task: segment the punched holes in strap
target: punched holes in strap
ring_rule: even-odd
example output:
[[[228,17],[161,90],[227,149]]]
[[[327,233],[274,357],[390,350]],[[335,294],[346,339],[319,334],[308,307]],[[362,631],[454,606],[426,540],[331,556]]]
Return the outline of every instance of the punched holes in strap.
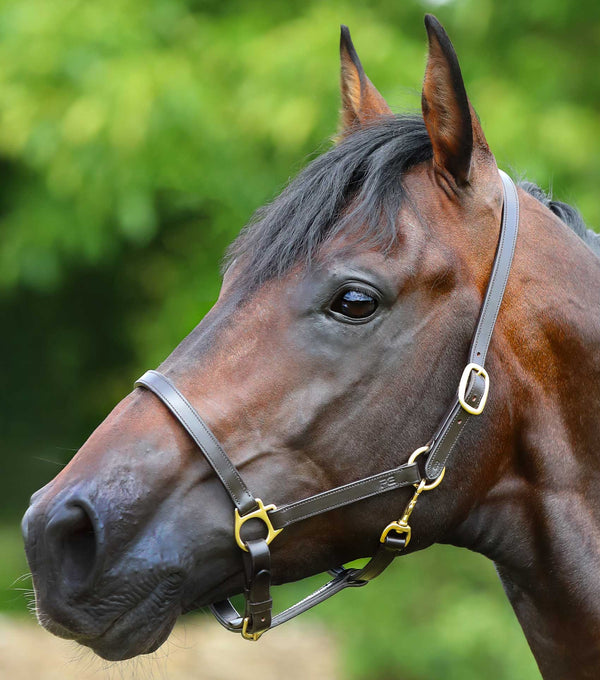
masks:
[[[470,369],[471,363],[463,373],[463,379],[466,375],[467,386],[456,401],[447,419],[434,438],[431,445],[431,453],[428,458],[425,468],[426,477],[430,480],[436,480],[442,473],[445,468],[448,459],[459,439],[461,432],[475,411],[482,412],[481,405],[485,406],[489,389],[489,378]],[[463,403],[468,405],[472,410],[464,408]]]
[[[503,187],[504,199],[499,243],[486,293],[469,352],[469,364],[464,370],[457,397],[430,443],[430,452],[425,468],[428,480],[434,480],[442,473],[464,427],[471,417],[479,415],[485,407],[489,390],[489,378],[483,367],[508,280],[518,235],[519,217],[519,204],[517,190],[512,180],[503,171],[499,171]]]

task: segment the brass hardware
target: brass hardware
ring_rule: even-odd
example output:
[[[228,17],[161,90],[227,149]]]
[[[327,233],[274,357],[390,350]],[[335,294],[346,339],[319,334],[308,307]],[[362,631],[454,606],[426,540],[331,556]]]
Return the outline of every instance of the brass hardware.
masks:
[[[406,535],[404,547],[408,546],[412,533],[411,527],[409,526],[408,521],[415,507],[421,493],[436,488],[442,481],[446,472],[445,467],[438,477],[430,484],[426,484],[426,479],[422,479],[419,484],[413,484],[416,490],[411,499],[405,508],[403,515],[400,519],[387,525],[380,536],[380,542],[385,544],[385,539],[391,531]],[[418,456],[428,451],[430,447],[428,445],[416,449],[411,455],[408,461],[409,464],[414,463]]]
[[[381,535],[380,540],[381,543],[385,543],[385,539],[390,532],[393,531],[399,534],[406,534],[406,540],[404,546],[406,547],[410,541],[411,535],[411,527],[407,525],[403,526],[397,521],[389,524],[384,530]]]
[[[257,519],[263,521],[267,528],[268,533],[266,539],[268,545],[283,529],[274,529],[267,512],[277,510],[276,506],[272,504],[265,506],[260,498],[255,498],[259,508],[243,516],[240,515],[237,507],[235,510],[235,523],[234,530],[236,542],[241,549],[247,552],[247,548],[241,538],[240,534],[240,530],[244,523],[251,519]]]
[[[469,363],[465,368],[461,377],[458,390],[458,399],[460,404],[464,410],[473,415],[478,415],[482,413],[485,407],[489,391],[490,381],[487,371],[481,366],[475,363]],[[478,375],[484,377],[484,392],[478,407],[474,407],[467,403],[466,398],[466,391],[469,378],[473,371]]]
[[[442,481],[444,477],[446,469],[444,468],[438,477],[431,483],[422,487],[421,491],[428,491],[433,489],[437,487]],[[424,446],[415,450],[411,455],[408,461],[409,465],[413,463],[419,455],[428,451],[430,447],[428,446]],[[415,488],[423,484],[423,480],[420,484],[414,484]]]
[[[261,636],[267,629],[254,633],[248,633],[247,630],[250,621],[250,617],[244,617],[243,622],[241,634],[244,639],[252,641],[257,641]]]
[[[403,514],[402,518],[395,522],[390,523],[383,531],[380,538],[380,542],[384,543],[387,536],[392,530],[399,534],[406,534],[405,548],[408,544],[411,537],[411,529],[408,523],[408,521],[415,507],[420,494],[426,489],[426,481],[424,478],[418,486],[412,498],[406,507]]]

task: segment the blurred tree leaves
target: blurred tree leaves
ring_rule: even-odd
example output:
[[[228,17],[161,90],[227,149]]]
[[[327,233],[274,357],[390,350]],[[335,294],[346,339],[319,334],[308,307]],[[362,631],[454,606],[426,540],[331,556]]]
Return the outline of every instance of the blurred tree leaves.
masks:
[[[98,4],[73,0],[4,0],[0,5],[0,345],[3,360],[0,398],[3,517],[14,518],[23,511],[30,493],[54,475],[119,398],[128,392],[141,369],[158,364],[214,303],[219,289],[218,263],[225,247],[258,206],[271,199],[310,158],[326,148],[337,126],[339,23],[348,23],[367,72],[395,110],[418,109],[426,47],[423,13],[433,10],[445,24],[457,48],[468,90],[500,165],[554,190],[556,196],[579,206],[590,225],[600,225],[600,82],[597,72],[600,37],[600,6],[597,2],[457,0],[288,1],[194,0],[105,0]],[[454,552],[441,553],[457,592],[440,591],[440,610],[416,597],[435,569],[426,556],[408,576],[414,598],[397,613],[386,610],[385,593],[361,594],[361,607],[387,611],[389,634],[364,632],[362,645],[356,638],[350,598],[328,610],[338,623],[351,619],[352,661],[356,675],[393,678],[480,677],[491,662],[490,678],[532,677],[531,665],[520,671],[503,654],[502,627],[510,618],[500,603],[500,588],[477,585],[477,574]],[[415,629],[403,634],[407,610],[416,611]]]

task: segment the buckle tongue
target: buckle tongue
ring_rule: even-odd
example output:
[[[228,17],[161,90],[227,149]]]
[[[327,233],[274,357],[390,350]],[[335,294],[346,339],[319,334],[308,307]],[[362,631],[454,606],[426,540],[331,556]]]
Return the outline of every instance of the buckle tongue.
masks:
[[[485,407],[489,391],[490,383],[489,375],[483,367],[476,363],[469,363],[464,370],[459,384],[458,393],[458,399],[460,404],[464,410],[473,415],[478,415],[482,413]],[[478,406],[474,407],[466,401],[466,393],[468,382],[472,372],[475,372],[477,376],[482,376],[484,380],[484,391]]]
[[[248,552],[247,548],[240,536],[240,530],[244,523],[251,519],[257,519],[262,521],[267,527],[267,532],[266,543],[269,544],[284,529],[274,529],[267,512],[277,510],[276,506],[272,504],[265,506],[261,499],[255,498],[259,508],[241,517],[237,508],[235,510],[235,518],[234,533],[236,542],[241,549]]]

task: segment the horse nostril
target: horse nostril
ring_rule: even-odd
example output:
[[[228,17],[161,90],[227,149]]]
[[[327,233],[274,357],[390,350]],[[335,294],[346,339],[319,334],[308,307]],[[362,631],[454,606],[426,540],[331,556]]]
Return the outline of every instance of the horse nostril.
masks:
[[[99,538],[95,524],[89,511],[80,504],[72,503],[63,505],[54,512],[47,525],[46,532],[46,539],[56,561],[56,565],[61,568],[61,576],[73,586],[82,585],[87,581],[94,572],[97,560]]]

